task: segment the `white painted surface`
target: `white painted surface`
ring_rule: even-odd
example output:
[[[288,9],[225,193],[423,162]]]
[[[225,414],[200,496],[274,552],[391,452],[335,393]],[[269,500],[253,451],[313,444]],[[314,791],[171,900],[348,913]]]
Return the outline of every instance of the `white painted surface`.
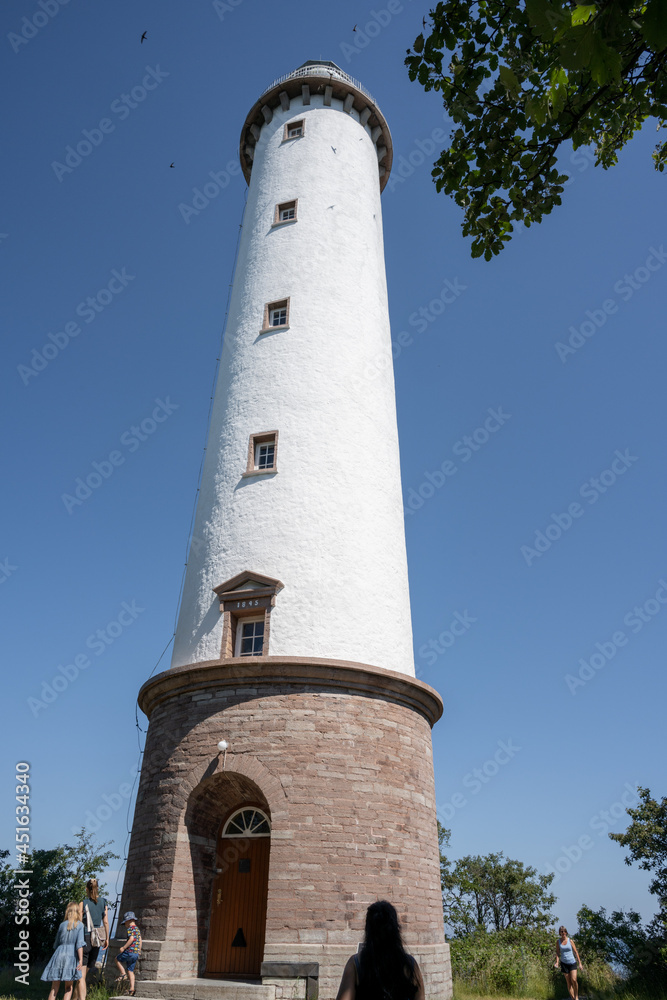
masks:
[[[176,666],[221,656],[222,617],[213,588],[247,568],[284,582],[271,615],[270,654],[337,658],[366,663],[414,675],[413,654],[377,158],[369,127],[360,126],[357,113],[344,114],[340,100],[327,109],[318,95],[306,106],[294,98],[289,111],[276,110],[270,124],[263,126],[256,149],[198,507],[172,663]],[[279,429],[278,473],[243,479],[250,433]],[[290,296],[290,329],[260,336],[264,303]],[[272,229],[276,203],[298,198],[298,222]],[[303,117],[307,123],[304,137],[283,143],[283,125]],[[372,380],[363,379],[365,365],[378,366],[378,358],[385,361],[382,374]]]

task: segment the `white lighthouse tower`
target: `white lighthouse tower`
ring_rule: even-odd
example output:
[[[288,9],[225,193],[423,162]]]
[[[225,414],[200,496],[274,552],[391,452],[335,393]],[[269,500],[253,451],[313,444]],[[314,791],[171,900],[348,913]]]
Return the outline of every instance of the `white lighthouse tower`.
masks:
[[[224,623],[212,598],[212,588],[250,568],[285,584],[270,616],[270,654],[333,657],[414,674],[380,196],[391,165],[391,139],[386,123],[369,94],[331,63],[307,63],[260,98],[247,119],[242,138],[242,165],[250,185],[195,527],[198,544],[190,556],[173,657],[173,666],[219,657]],[[283,100],[273,109],[270,95],[277,89]],[[369,382],[364,373],[370,369],[381,374]],[[282,88],[297,85],[295,97]]]
[[[282,996],[302,982],[309,998],[317,985],[321,1000],[334,995],[342,966],[361,938],[366,905],[378,898],[391,898],[401,913],[408,947],[420,959],[430,998],[450,996],[451,978],[443,929],[430,729],[443,710],[437,692],[415,680],[382,227],[381,194],[391,169],[392,143],[386,121],[370,93],[331,62],[308,62],[266,90],[246,117],[239,152],[249,191],[171,669],[145,683],[138,701],[150,720],[122,906],[139,914],[145,941],[144,995],[161,996],[168,978],[253,977]]]

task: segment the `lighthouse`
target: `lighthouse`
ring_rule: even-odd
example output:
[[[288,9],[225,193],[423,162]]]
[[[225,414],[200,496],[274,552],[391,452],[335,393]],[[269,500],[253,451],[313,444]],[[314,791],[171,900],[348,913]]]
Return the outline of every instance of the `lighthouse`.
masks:
[[[138,701],[149,722],[121,907],[136,912],[145,942],[140,994],[167,997],[175,979],[195,997],[239,980],[262,986],[262,997],[334,998],[344,963],[362,939],[366,906],[381,897],[398,907],[407,948],[420,962],[429,998],[452,996],[449,954],[443,931],[431,732],[443,709],[439,694],[415,678],[380,197],[392,167],[392,140],[385,118],[366,88],[330,62],[312,61],[273,83],[253,105],[242,128],[239,159],[249,188],[171,668],[145,682]]]

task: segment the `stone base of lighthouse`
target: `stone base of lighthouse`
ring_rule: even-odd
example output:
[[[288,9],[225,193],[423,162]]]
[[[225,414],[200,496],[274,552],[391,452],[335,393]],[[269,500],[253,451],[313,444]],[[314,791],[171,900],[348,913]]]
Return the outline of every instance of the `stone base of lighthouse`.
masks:
[[[444,940],[430,728],[443,711],[440,698],[432,688],[405,675],[342,661],[268,656],[206,662],[170,670],[150,680],[141,690],[139,704],[150,719],[120,912],[134,910],[145,941],[140,979],[161,981],[209,976],[276,984],[276,995],[302,996],[314,977],[320,1000],[335,997],[344,963],[362,940],[366,907],[378,898],[392,900],[401,917],[406,947],[420,961],[429,1000],[452,996],[449,948]],[[267,818],[262,845],[252,836],[220,835],[253,811]],[[230,745],[225,755],[216,746],[223,739]],[[152,996],[158,984],[145,983]]]

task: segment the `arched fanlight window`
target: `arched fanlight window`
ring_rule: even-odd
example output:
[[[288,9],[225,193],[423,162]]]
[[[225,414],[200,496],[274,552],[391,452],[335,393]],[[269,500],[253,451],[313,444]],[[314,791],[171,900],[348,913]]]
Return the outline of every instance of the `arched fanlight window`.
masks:
[[[270,836],[270,822],[268,818],[261,810],[252,808],[243,808],[234,813],[227,821],[221,834],[222,837],[253,837]]]

